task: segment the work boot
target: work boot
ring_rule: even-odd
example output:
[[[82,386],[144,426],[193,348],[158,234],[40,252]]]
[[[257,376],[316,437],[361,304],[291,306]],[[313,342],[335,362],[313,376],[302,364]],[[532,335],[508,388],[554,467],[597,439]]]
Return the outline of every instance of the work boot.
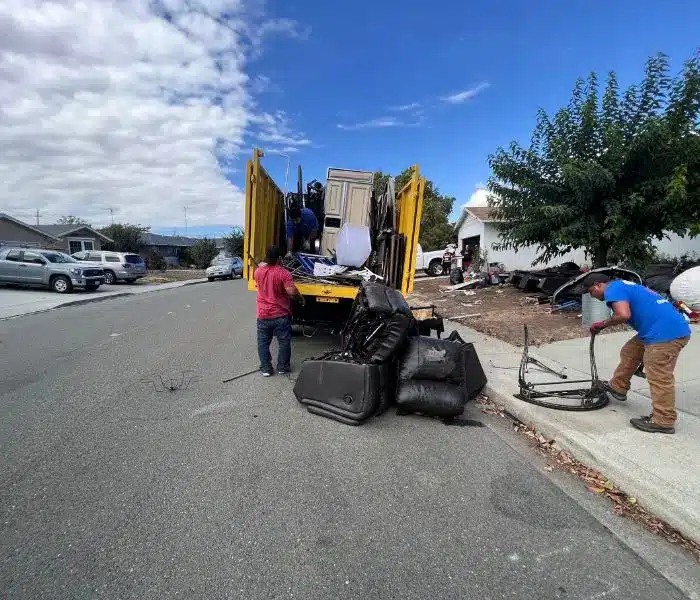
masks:
[[[627,394],[623,392],[618,392],[612,389],[609,384],[605,383],[605,389],[609,399],[619,401],[627,401]]]
[[[644,416],[637,418],[630,419],[630,423],[636,428],[642,431],[652,433],[659,433],[674,434],[676,429],[672,426],[668,427],[661,426],[653,422],[652,415]]]

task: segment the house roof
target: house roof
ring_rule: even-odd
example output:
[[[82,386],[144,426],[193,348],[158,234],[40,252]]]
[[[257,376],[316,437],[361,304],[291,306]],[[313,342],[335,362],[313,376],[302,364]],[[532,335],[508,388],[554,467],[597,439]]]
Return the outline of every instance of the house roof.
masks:
[[[147,232],[142,234],[142,240],[144,245],[157,246],[165,246],[188,247],[194,246],[198,240],[195,238],[180,236],[171,236],[156,234]]]
[[[108,242],[113,242],[113,240],[107,236],[87,225],[77,225],[73,224],[69,225],[61,224],[54,224],[50,225],[39,225],[35,228],[47,235],[57,238],[66,237],[73,233],[77,232],[84,229]]]
[[[19,226],[39,234],[58,241],[59,238],[53,234],[42,230],[40,226],[32,226],[19,220],[12,217],[4,213],[0,213],[0,219],[4,219],[13,223]]]
[[[495,211],[492,207],[472,206],[466,206],[464,207],[460,216],[454,227],[455,230],[458,230],[467,218],[471,216],[482,222],[487,222],[498,221],[495,217]]]

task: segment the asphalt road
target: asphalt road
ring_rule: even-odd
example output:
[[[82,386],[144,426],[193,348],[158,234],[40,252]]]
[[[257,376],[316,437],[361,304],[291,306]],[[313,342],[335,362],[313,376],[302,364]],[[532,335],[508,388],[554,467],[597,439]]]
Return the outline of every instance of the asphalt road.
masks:
[[[685,597],[510,445],[495,420],[471,405],[466,416],[485,422],[485,428],[447,427],[436,421],[390,413],[357,429],[308,414],[293,398],[291,380],[278,376],[265,380],[256,374],[224,385],[222,379],[257,367],[254,333],[254,297],[241,281],[207,284],[59,310],[0,322],[0,598],[35,598],[380,599],[479,599],[524,598],[582,600],[660,600]],[[333,340],[294,338],[295,361],[326,349]],[[181,380],[186,369],[188,386],[176,392],[157,392],[161,378]]]

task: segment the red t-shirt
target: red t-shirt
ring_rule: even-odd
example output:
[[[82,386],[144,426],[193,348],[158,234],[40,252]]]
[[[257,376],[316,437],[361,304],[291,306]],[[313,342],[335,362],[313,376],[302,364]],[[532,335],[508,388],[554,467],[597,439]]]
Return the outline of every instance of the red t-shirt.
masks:
[[[292,315],[291,300],[286,292],[285,288],[293,285],[292,274],[286,269],[279,265],[271,265],[263,264],[254,271],[254,278],[258,288],[257,301],[257,319],[271,319]]]

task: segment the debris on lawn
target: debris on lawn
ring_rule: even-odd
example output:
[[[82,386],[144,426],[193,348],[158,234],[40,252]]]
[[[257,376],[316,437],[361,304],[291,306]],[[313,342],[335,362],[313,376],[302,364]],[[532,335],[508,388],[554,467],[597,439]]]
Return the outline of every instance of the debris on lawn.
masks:
[[[670,543],[679,545],[700,562],[700,544],[686,537],[663,520],[652,515],[639,505],[636,498],[619,489],[615,484],[598,471],[581,463],[569,453],[557,447],[555,440],[546,438],[534,429],[522,423],[507,413],[504,407],[491,402],[487,395],[481,394],[475,399],[481,406],[482,413],[508,418],[512,422],[514,431],[532,440],[538,453],[549,461],[543,470],[551,472],[556,469],[575,475],[585,483],[588,491],[594,494],[607,497],[613,504],[613,512],[622,517],[626,517],[638,522],[651,532],[663,537]]]

